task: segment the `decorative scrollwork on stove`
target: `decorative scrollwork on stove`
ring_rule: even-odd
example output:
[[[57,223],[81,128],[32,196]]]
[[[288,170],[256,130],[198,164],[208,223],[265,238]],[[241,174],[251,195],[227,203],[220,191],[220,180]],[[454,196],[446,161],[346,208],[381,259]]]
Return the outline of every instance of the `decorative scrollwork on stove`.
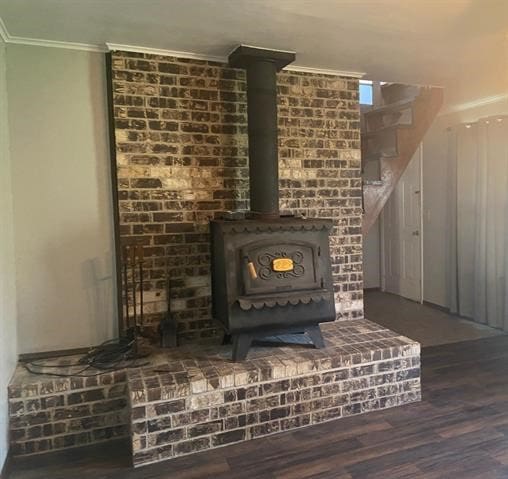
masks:
[[[305,269],[302,263],[305,255],[300,251],[296,251],[288,253],[285,249],[272,252],[264,252],[258,255],[257,262],[260,266],[258,272],[258,277],[263,280],[269,280],[273,278],[281,279],[296,278],[303,276],[305,273]],[[293,263],[293,269],[289,271],[279,271],[277,272],[272,269],[272,261],[279,258],[290,258]]]
[[[303,253],[299,251],[296,251],[291,254],[291,258],[295,264],[300,264],[303,260]]]
[[[274,256],[269,253],[264,253],[258,256],[258,262],[260,265],[268,267],[276,256]]]
[[[258,270],[258,277],[261,279],[266,280],[271,278],[272,276],[273,271],[268,267],[264,267]]]
[[[293,272],[296,276],[300,276],[303,275],[305,271],[303,266],[299,265],[295,265],[294,270],[293,268]]]

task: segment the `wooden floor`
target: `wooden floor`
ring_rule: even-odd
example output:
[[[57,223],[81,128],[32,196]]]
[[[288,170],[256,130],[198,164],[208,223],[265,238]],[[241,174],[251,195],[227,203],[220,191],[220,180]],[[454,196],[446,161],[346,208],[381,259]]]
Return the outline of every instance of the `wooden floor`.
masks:
[[[432,306],[415,302],[390,293],[375,291],[367,291],[364,298],[365,317],[387,328],[409,337],[419,342],[424,346],[433,346],[477,339],[504,334],[502,331],[464,319]]]
[[[73,453],[48,455],[15,463],[10,479],[48,478],[147,479],[199,479],[203,478],[226,479],[253,479],[258,478],[299,479],[308,478],[353,479],[445,478],[476,479],[508,478],[508,335],[425,348],[423,352],[423,402],[398,408],[340,420],[182,458],[135,470],[128,468],[127,446],[122,443]]]

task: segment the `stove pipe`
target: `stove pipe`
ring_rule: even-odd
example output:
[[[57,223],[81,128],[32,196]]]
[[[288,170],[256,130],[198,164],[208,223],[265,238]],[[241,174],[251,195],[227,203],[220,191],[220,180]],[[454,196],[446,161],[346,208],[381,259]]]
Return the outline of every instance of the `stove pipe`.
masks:
[[[278,153],[278,137],[276,73],[294,60],[296,55],[292,52],[277,51],[240,45],[229,55],[229,66],[236,68],[246,68],[247,80],[247,92],[249,156],[250,200],[251,215],[260,218],[279,218]]]

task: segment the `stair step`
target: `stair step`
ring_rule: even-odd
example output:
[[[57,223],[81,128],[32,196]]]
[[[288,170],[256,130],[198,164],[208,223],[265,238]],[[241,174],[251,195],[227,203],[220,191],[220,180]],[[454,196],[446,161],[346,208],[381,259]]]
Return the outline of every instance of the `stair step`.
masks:
[[[389,83],[381,86],[381,93],[384,100],[385,104],[391,104],[403,100],[411,100],[415,98],[419,95],[420,91],[420,87],[415,85],[411,85],[395,83]]]
[[[372,132],[362,132],[361,137],[362,158],[366,159],[373,155],[377,156],[377,159],[398,157],[398,131],[402,128],[410,128],[410,125],[395,125],[376,130]]]
[[[365,117],[374,116],[378,114],[390,112],[394,112],[406,109],[412,107],[414,101],[414,98],[409,99],[403,99],[392,103],[377,107],[374,107],[364,112]]]
[[[367,134],[365,135],[361,134],[361,142],[362,154],[366,157],[372,154],[385,157],[397,156],[398,154],[397,129],[391,129],[390,133],[371,135]]]
[[[368,162],[386,160],[390,160],[395,159],[399,156],[396,155],[390,154],[384,154],[377,152],[365,153],[364,155],[362,151],[362,162]]]
[[[366,132],[362,131],[362,166],[365,172],[365,177],[374,179],[383,178],[384,184],[373,184],[365,181],[363,185],[363,207],[365,212],[362,229],[364,235],[368,232],[382,210],[402,173],[413,156],[440,109],[443,102],[443,89],[431,87],[414,87],[403,85],[392,84],[383,87],[386,105],[377,113],[373,110],[368,115],[376,120],[381,127],[383,112],[394,113],[393,118],[397,119],[399,108],[410,110],[412,114],[412,125],[393,125]],[[391,157],[396,157],[395,161],[385,161]],[[389,103],[397,103],[392,110]],[[368,161],[381,158],[381,162]],[[368,121],[365,117],[364,121],[369,127]],[[373,170],[376,166],[380,171]],[[408,128],[401,133],[403,128]]]
[[[396,124],[380,128],[370,131],[361,131],[361,137],[367,139],[374,138],[387,133],[395,133],[398,129],[407,128],[411,128],[412,124]]]
[[[377,115],[365,118],[364,125],[364,130],[368,132],[375,131],[385,128],[395,126],[406,127],[412,126],[413,118],[412,109],[409,107],[404,110],[381,113]]]

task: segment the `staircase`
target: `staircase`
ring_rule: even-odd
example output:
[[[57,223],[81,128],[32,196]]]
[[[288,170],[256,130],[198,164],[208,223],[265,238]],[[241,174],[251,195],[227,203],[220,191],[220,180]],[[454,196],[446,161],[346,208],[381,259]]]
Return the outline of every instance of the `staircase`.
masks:
[[[361,134],[362,152],[362,171],[371,170],[376,166],[378,178],[374,179],[365,179],[364,173],[363,188],[363,235],[367,233],[376,220],[427,131],[441,107],[443,99],[443,89],[433,87],[423,87],[391,83],[378,86],[375,92],[375,106],[368,109],[362,108]],[[369,165],[369,162],[376,162],[376,165]]]

